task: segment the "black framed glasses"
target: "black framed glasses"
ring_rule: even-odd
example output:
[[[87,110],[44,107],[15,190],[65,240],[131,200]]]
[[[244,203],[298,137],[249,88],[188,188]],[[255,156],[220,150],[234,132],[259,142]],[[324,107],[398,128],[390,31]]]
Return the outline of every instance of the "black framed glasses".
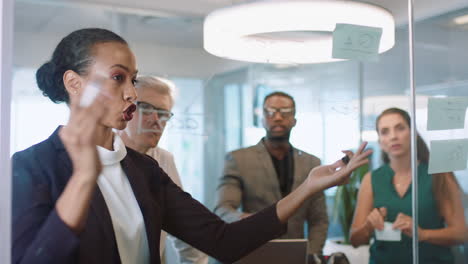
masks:
[[[264,109],[264,113],[266,117],[270,118],[274,117],[275,113],[278,112],[280,113],[281,117],[285,118],[293,116],[295,112],[295,109],[291,107],[289,108],[279,108],[265,107]]]
[[[171,118],[174,114],[171,112],[167,110],[158,108],[148,103],[139,101],[137,102],[136,103],[137,107],[142,114],[142,115],[147,116],[151,115],[155,113],[157,114],[159,119],[163,121],[167,121],[171,119]]]

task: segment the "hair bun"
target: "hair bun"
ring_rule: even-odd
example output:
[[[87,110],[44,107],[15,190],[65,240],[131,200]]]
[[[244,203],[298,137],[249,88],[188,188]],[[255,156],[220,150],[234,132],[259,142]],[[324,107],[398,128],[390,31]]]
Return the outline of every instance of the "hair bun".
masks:
[[[60,85],[59,81],[61,81],[61,75],[59,80],[57,77],[56,64],[50,61],[45,63],[37,70],[36,75],[36,79],[38,87],[42,91],[43,95],[47,97],[55,103],[65,102],[66,98],[66,95],[62,89],[57,89]]]
[[[36,78],[37,84],[42,93],[55,103],[65,102],[68,104],[70,99],[63,80],[64,75],[66,71],[71,70],[83,77],[90,70],[90,66],[93,62],[95,55],[93,55],[93,46],[99,43],[115,42],[127,45],[127,43],[123,38],[111,31],[105,29],[95,28],[85,28],[73,32],[69,34],[60,41],[54,51],[50,60],[42,65],[36,72]]]

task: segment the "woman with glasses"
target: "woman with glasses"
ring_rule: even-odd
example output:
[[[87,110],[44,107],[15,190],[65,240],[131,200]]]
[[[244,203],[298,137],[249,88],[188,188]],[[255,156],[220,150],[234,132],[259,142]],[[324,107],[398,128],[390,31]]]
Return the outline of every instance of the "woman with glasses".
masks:
[[[372,151],[364,151],[364,143],[355,154],[346,152],[351,158],[348,164],[338,161],[331,165],[318,167],[311,171],[306,181],[292,193],[259,213],[236,223],[227,224],[178,187],[159,166],[155,160],[130,148],[126,148],[121,138],[113,130],[124,130],[134,114],[137,95],[134,87],[137,73],[136,60],[126,41],[114,33],[104,29],[91,28],[78,30],[63,38],[55,49],[51,59],[40,67],[36,73],[37,83],[42,92],[54,102],[66,102],[70,108],[70,116],[67,125],[58,127],[48,139],[13,155],[13,195],[12,256],[15,263],[160,263],[159,244],[161,229],[166,231],[221,261],[231,263],[263,244],[285,232],[287,221],[307,198],[326,188],[345,183],[354,169],[368,162],[367,157]]]
[[[397,108],[389,108],[377,117],[376,127],[382,152],[383,166],[365,175],[359,191],[356,210],[351,229],[350,239],[353,246],[369,243],[370,237],[375,239],[370,249],[370,264],[400,263],[405,264],[412,264],[412,227],[413,223],[411,201],[411,158],[410,135],[410,118],[407,112]],[[453,263],[453,257],[450,246],[463,243],[467,233],[461,198],[461,191],[453,173],[428,174],[429,151],[422,138],[418,135],[417,140],[419,211],[418,233],[419,239],[419,255],[420,263],[431,264]],[[384,229],[385,221],[391,230],[397,230],[401,232],[401,238],[397,241],[391,241],[380,239],[374,235],[374,231]]]

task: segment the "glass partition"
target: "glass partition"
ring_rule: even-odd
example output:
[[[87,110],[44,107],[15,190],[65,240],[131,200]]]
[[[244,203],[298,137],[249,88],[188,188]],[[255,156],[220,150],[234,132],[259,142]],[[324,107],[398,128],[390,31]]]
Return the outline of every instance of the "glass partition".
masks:
[[[10,127],[11,119],[10,115],[11,107],[10,103],[11,99],[11,89],[13,60],[13,56],[11,51],[13,47],[13,25],[14,15],[13,17],[14,4],[14,0],[4,0],[0,5],[0,151],[1,149],[0,158],[0,234],[0,263],[11,263],[11,223],[11,210],[12,206],[11,195],[11,167],[10,150]]]
[[[341,158],[345,149],[355,150],[361,141],[366,141],[374,153],[367,169],[355,173],[352,183],[346,188],[331,188],[325,192],[329,222],[328,235],[323,251],[326,256],[338,251],[344,252],[353,263],[369,263],[369,247],[377,248],[389,245],[371,234],[362,246],[354,249],[349,244],[338,242],[348,237],[356,207],[362,206],[356,195],[362,188],[362,178],[366,172],[384,168],[391,174],[397,169],[380,158],[387,145],[383,145],[381,132],[377,132],[376,119],[385,110],[394,106],[410,112],[409,42],[407,0],[372,0],[367,2],[381,6],[391,11],[396,20],[395,46],[372,61],[351,60],[316,64],[264,64],[240,62],[215,57],[203,51],[203,16],[224,4],[212,5],[202,13],[180,12],[181,7],[165,6],[152,10],[141,7],[134,9],[114,8],[104,4],[91,4],[86,1],[58,4],[53,1],[19,1],[15,9],[15,39],[11,121],[11,154],[46,139],[57,126],[67,122],[69,110],[65,104],[55,105],[42,95],[37,87],[34,75],[39,65],[48,60],[52,50],[63,36],[76,29],[86,27],[103,27],[121,34],[129,43],[136,56],[140,74],[165,77],[174,83],[175,104],[172,110],[174,116],[168,123],[159,145],[173,154],[185,190],[212,210],[215,206],[217,189],[222,176],[226,152],[257,144],[265,135],[263,111],[263,101],[266,95],[274,91],[283,91],[293,96],[296,102],[296,124],[291,133],[290,142],[293,146],[319,158],[324,165]],[[421,3],[415,10],[415,41],[416,127],[434,157],[440,156],[433,142],[442,140],[462,142],[460,158],[468,156],[468,148],[463,142],[468,136],[465,112],[460,118],[463,128],[428,130],[429,122],[439,123],[441,115],[428,111],[429,105],[437,100],[464,100],[468,95],[467,65],[468,55],[464,50],[468,42],[468,6],[454,0],[437,3]],[[366,202],[373,208],[391,206],[383,202],[387,198],[381,194],[401,195],[405,212],[411,212],[411,185],[398,187],[407,178],[396,172],[385,184],[377,186],[382,177],[374,179],[375,184],[366,187],[378,192]],[[463,210],[467,209],[468,173],[467,167],[453,171],[462,192]],[[450,249],[456,264],[467,262],[464,241],[451,241]],[[411,254],[409,235],[399,234],[404,258]],[[396,205],[383,220],[393,224],[402,209]],[[435,243],[428,242],[419,247],[423,255]],[[439,165],[449,164],[452,160],[437,160]],[[442,222],[445,226],[451,220],[443,218]],[[420,255],[420,263],[424,263],[425,256]],[[435,252],[435,258],[446,255]],[[174,10],[172,15],[161,11]],[[303,32],[299,32],[301,37],[308,36]],[[426,205],[419,199],[420,207]],[[419,222],[423,229],[426,223]],[[395,178],[404,179],[398,183]]]
[[[240,75],[238,71],[224,73],[214,78],[230,79],[229,83],[244,83],[241,102],[236,109],[231,101],[230,107],[223,108],[225,119],[234,121],[226,125],[225,129],[238,127],[242,135],[240,148],[256,145],[265,134],[262,122],[262,105],[264,96],[273,91],[283,91],[292,95],[296,101],[297,112],[296,117],[297,123],[292,132],[290,141],[293,146],[319,157],[324,165],[341,158],[343,149],[355,149],[361,140],[366,140],[374,151],[368,170],[376,169],[384,164],[380,159],[380,149],[375,124],[376,117],[385,109],[393,106],[408,109],[409,101],[408,31],[406,21],[406,1],[401,0],[383,7],[397,10],[397,23],[395,45],[392,49],[378,56],[378,61],[362,61],[354,60],[330,63],[302,65],[280,65],[252,64],[244,68],[248,73]],[[349,232],[360,183],[358,180],[353,188],[354,195],[345,195],[335,188],[326,191],[328,212],[330,223],[328,233],[328,239],[324,248],[324,254],[330,254],[337,251],[345,251],[352,263],[367,263],[369,259],[369,245],[364,245],[356,249],[336,242],[342,240],[345,233]],[[220,82],[215,89],[221,90],[226,87],[232,89],[231,93],[237,94],[240,86],[225,86],[225,82]],[[339,216],[343,210],[351,211],[341,225]],[[231,116],[237,116],[239,111],[243,113],[240,121],[233,120]],[[342,202],[353,204],[345,208],[335,205]],[[225,135],[232,135],[233,131],[226,131]],[[225,151],[230,151],[231,147],[226,146]],[[218,156],[217,161],[223,161]],[[225,88],[223,94],[227,95]],[[212,191],[216,190],[214,185]]]
[[[443,256],[453,258],[455,263],[468,263],[468,253],[466,247],[466,230],[468,201],[467,197],[468,179],[467,159],[468,147],[468,124],[466,120],[466,110],[468,106],[468,84],[466,71],[468,55],[465,48],[468,41],[467,31],[468,27],[468,6],[465,4],[447,12],[417,22],[415,28],[415,70],[416,92],[419,99],[416,105],[416,122],[418,131],[426,143],[430,151],[429,170],[434,187],[433,192],[434,198],[439,205],[434,211],[443,218],[444,226],[441,226],[440,236],[449,238],[447,242],[439,242],[451,251],[447,253],[440,249],[435,249],[440,260]],[[427,225],[426,214],[421,207],[427,206],[427,199],[420,194],[419,198],[420,215],[419,226]],[[427,248],[420,246],[419,262],[423,263]],[[437,238],[431,236],[426,243],[437,243]],[[420,236],[424,238],[428,231],[423,228],[420,232]],[[424,179],[420,176],[420,190],[423,190]],[[416,12],[419,6],[415,5]],[[446,210],[440,208],[451,208]]]

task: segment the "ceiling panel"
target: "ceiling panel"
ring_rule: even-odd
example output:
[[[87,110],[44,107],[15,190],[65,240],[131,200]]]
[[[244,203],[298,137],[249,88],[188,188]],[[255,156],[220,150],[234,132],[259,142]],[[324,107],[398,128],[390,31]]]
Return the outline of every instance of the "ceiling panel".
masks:
[[[174,51],[178,48],[185,50],[182,54],[190,49],[195,51],[211,60],[213,56],[203,51],[203,19],[206,14],[215,9],[245,2],[253,2],[245,0],[136,0],[132,1],[126,0],[17,0],[15,8],[15,31],[20,32],[24,35],[33,34],[48,36],[52,39],[57,39],[76,29],[86,27],[103,27],[111,29],[119,33],[131,42],[148,45],[155,45],[169,48]],[[415,2],[416,6],[415,13],[418,19],[430,17],[468,5],[468,0],[420,0]],[[369,2],[385,7],[391,11],[400,25],[406,23],[407,11],[407,0],[374,0]],[[416,44],[432,50],[437,49],[447,49],[446,45],[426,43],[419,37]],[[436,25],[443,25],[447,28],[447,23],[439,20]]]
[[[108,0],[17,0],[15,11],[15,25],[17,30],[24,32],[29,31],[33,33],[48,32],[64,33],[69,32],[77,28],[95,26],[109,27],[128,37],[144,41],[151,41],[163,45],[188,48],[202,48],[202,29],[204,16],[215,9],[246,2],[255,2],[246,0]],[[419,18],[424,18],[449,11],[464,6],[468,6],[468,0],[421,0],[416,2],[415,15]],[[407,10],[407,0],[374,0],[369,2],[385,7],[393,13],[398,24],[406,24]]]

